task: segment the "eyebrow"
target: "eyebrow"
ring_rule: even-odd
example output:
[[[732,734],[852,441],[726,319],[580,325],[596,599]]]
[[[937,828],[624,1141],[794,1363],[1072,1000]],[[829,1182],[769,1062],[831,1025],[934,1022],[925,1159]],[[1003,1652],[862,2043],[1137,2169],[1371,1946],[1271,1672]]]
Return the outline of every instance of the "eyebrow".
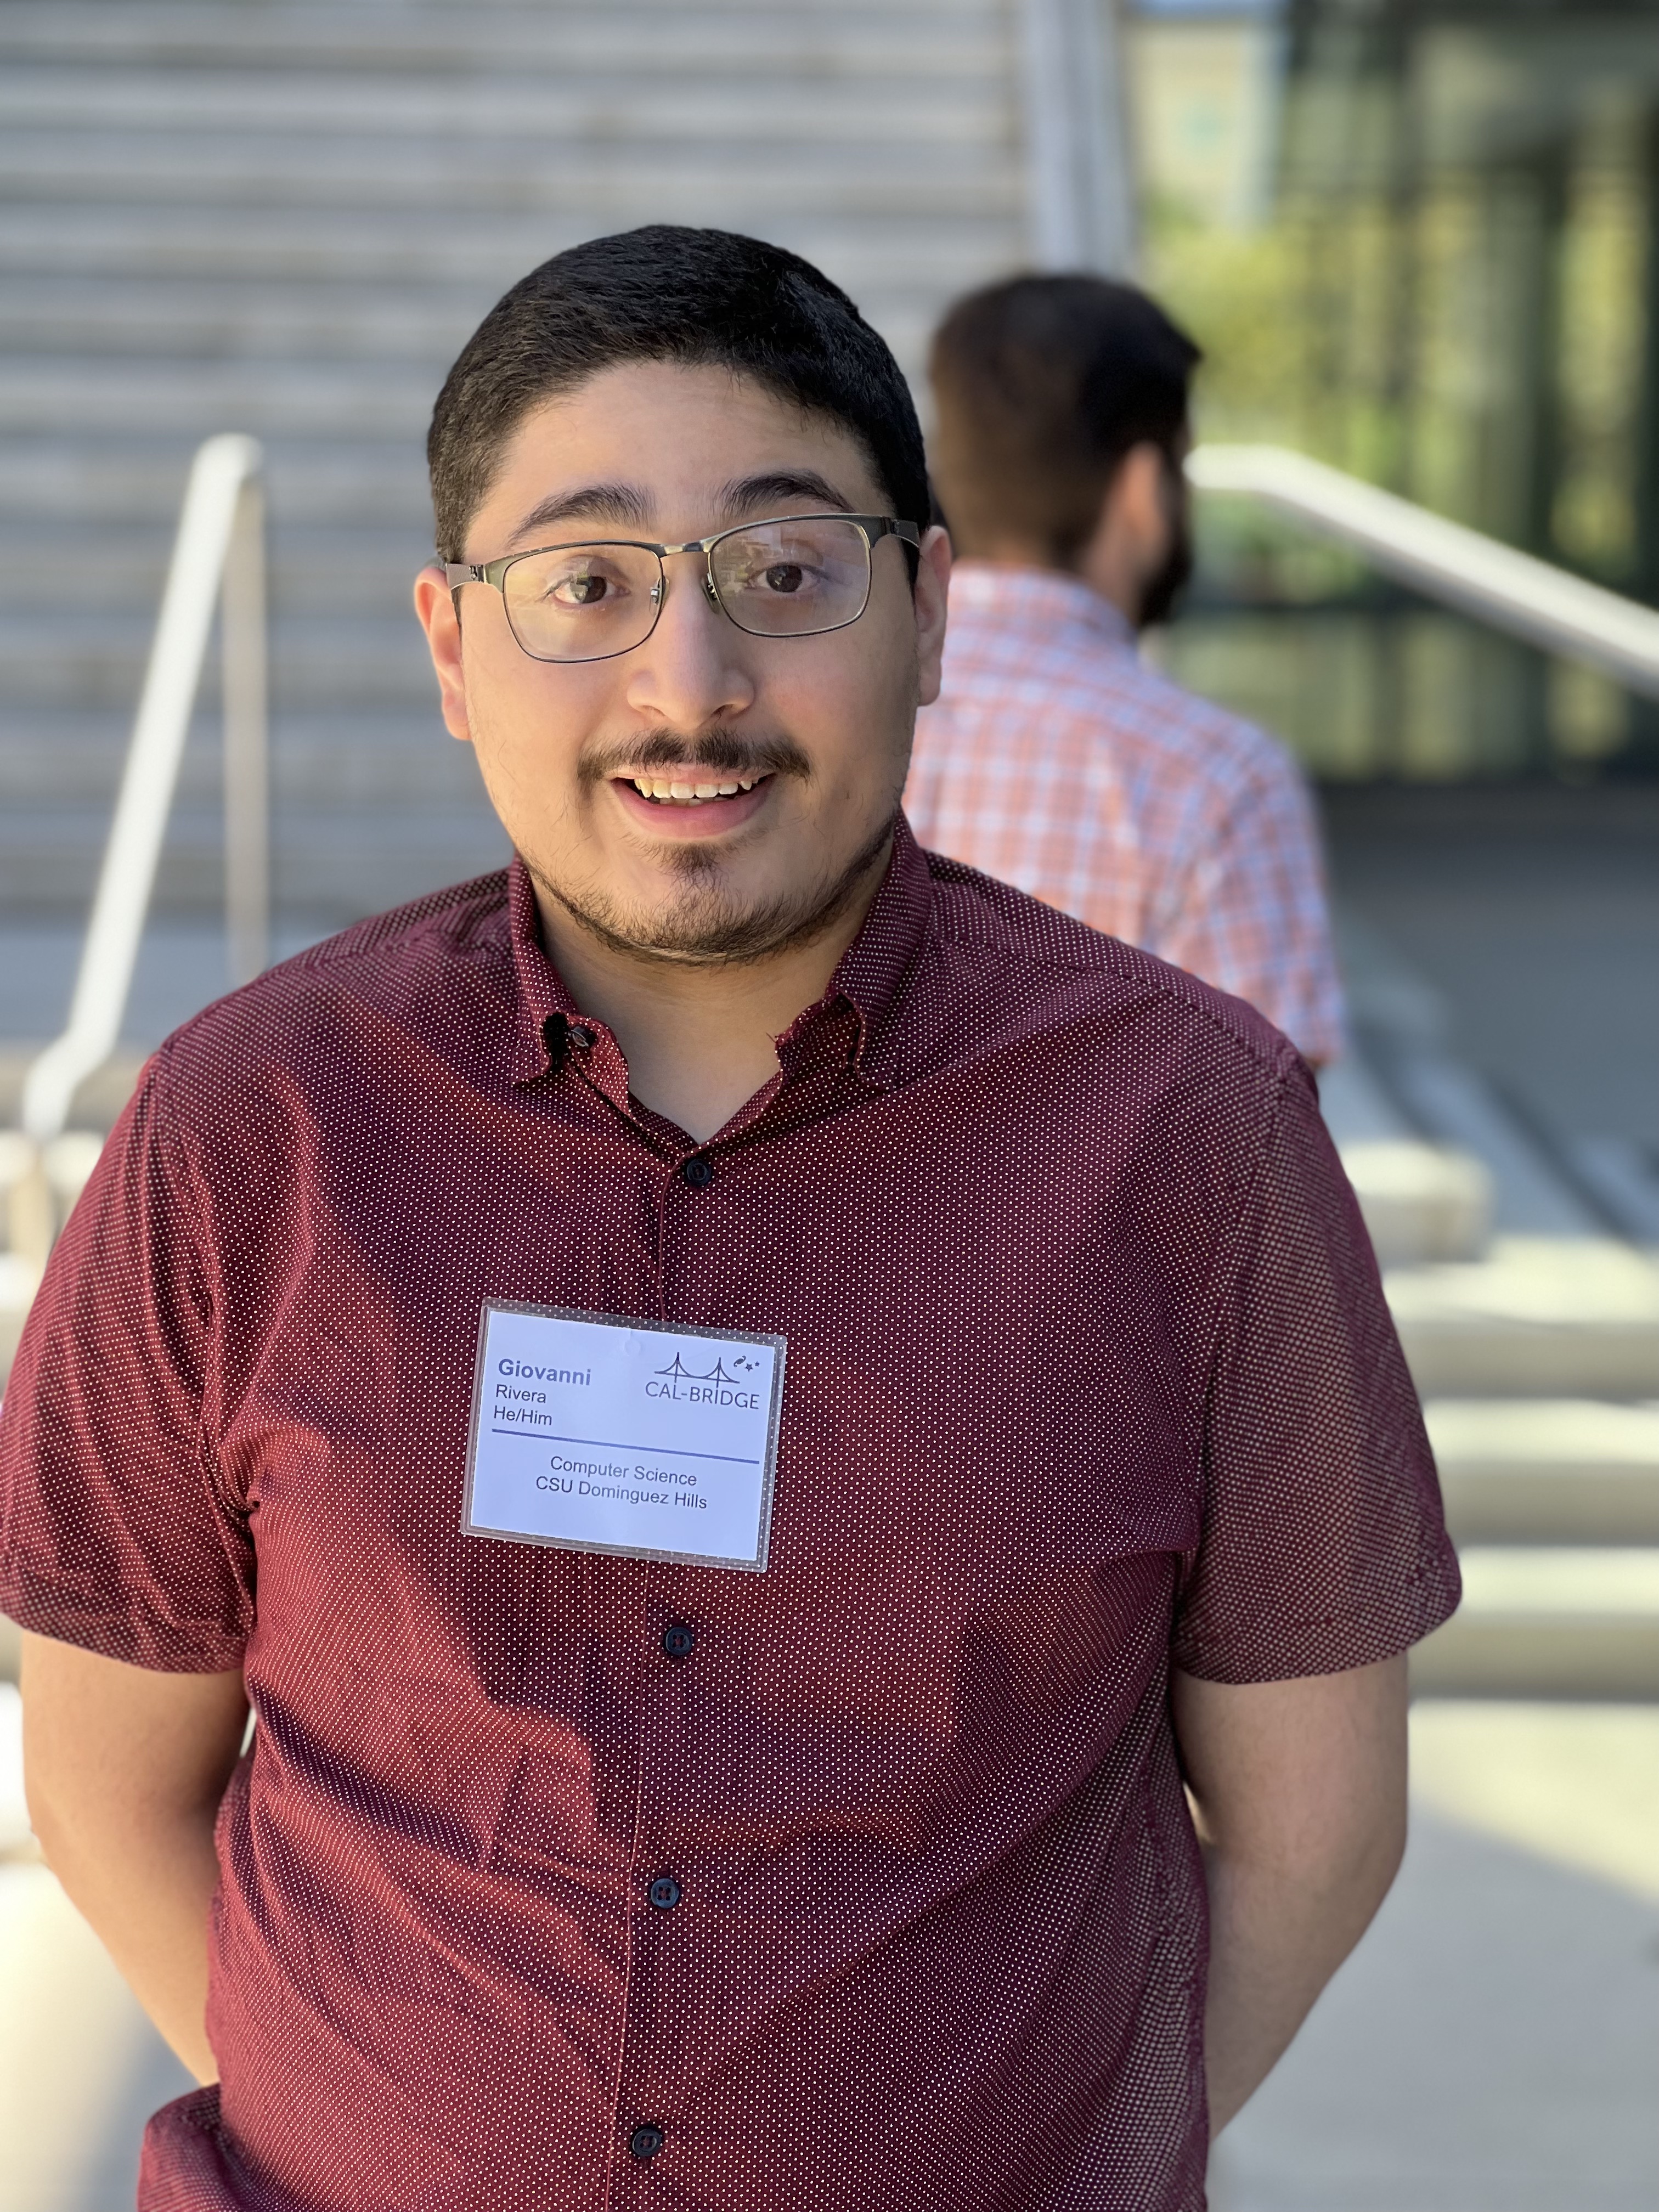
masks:
[[[623,483],[599,483],[549,496],[524,515],[513,534],[514,543],[566,523],[601,521],[645,532],[650,526],[653,505],[643,488]],[[819,473],[809,470],[769,471],[729,481],[715,496],[716,514],[728,522],[787,501],[805,499],[834,511],[852,512],[851,503],[839,489]]]
[[[852,513],[852,504],[837,487],[817,472],[808,470],[764,472],[728,482],[717,496],[717,511],[730,520],[786,501],[805,499],[815,501],[827,509]]]
[[[647,494],[638,486],[623,483],[602,483],[548,496],[526,514],[513,532],[514,541],[566,522],[603,520],[643,531],[648,525],[652,507]]]

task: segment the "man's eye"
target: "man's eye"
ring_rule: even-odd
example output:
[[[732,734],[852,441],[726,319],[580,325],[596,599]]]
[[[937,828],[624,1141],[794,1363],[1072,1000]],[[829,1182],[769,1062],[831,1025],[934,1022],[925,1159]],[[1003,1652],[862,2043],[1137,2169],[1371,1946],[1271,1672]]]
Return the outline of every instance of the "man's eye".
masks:
[[[820,572],[808,562],[757,558],[736,568],[730,580],[741,591],[771,595],[796,595],[811,591],[820,580]]]
[[[589,607],[599,605],[616,592],[614,580],[605,575],[590,571],[579,571],[553,579],[547,595],[557,603],[574,607]]]

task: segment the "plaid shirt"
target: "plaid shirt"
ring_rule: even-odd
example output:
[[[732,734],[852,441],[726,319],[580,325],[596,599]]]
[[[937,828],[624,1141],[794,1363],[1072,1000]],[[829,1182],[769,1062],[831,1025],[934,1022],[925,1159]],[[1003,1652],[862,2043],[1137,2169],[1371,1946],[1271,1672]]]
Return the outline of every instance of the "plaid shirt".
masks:
[[[940,702],[921,714],[905,808],[921,843],[990,873],[1257,1006],[1314,1061],[1332,1059],[1343,1047],[1343,1009],[1326,913],[1317,829],[1305,783],[1285,749],[1261,732],[1176,685],[1139,659],[1126,618],[1084,583],[1061,574],[963,562],[953,572],[945,687]]]

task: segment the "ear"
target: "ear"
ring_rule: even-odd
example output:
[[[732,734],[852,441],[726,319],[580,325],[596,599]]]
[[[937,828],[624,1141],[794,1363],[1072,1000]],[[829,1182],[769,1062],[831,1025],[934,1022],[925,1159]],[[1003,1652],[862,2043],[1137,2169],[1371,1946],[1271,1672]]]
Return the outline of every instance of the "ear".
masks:
[[[921,545],[914,596],[918,649],[919,705],[929,705],[939,698],[942,679],[942,659],[946,626],[949,579],[952,558],[951,543],[945,529],[936,526],[926,532]]]
[[[1115,473],[1103,504],[1103,525],[1109,520],[1137,557],[1154,567],[1165,556],[1169,523],[1164,487],[1167,464],[1162,449],[1150,441],[1142,441],[1129,448]]]
[[[454,597],[442,568],[431,564],[420,571],[414,586],[414,608],[425,634],[439,685],[441,709],[446,726],[456,739],[471,743],[471,734],[467,711],[462,658],[461,629]]]

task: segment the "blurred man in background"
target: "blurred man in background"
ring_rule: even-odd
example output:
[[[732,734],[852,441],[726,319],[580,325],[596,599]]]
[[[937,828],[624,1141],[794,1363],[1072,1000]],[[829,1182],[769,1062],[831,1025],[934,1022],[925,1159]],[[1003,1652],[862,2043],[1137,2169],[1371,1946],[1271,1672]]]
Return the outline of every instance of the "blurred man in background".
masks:
[[[1316,1065],[1341,1050],[1343,1016],[1326,911],[1316,823],[1301,774],[1281,744],[1144,664],[1136,635],[1167,618],[1192,565],[1183,459],[1188,445],[1188,386],[1200,350],[1149,298],[1132,287],[1085,276],[1030,276],[996,284],[961,301],[936,334],[931,366],[938,416],[933,465],[956,549],[943,692],[920,716],[905,806],[921,842],[999,877],[1255,1005]]]

